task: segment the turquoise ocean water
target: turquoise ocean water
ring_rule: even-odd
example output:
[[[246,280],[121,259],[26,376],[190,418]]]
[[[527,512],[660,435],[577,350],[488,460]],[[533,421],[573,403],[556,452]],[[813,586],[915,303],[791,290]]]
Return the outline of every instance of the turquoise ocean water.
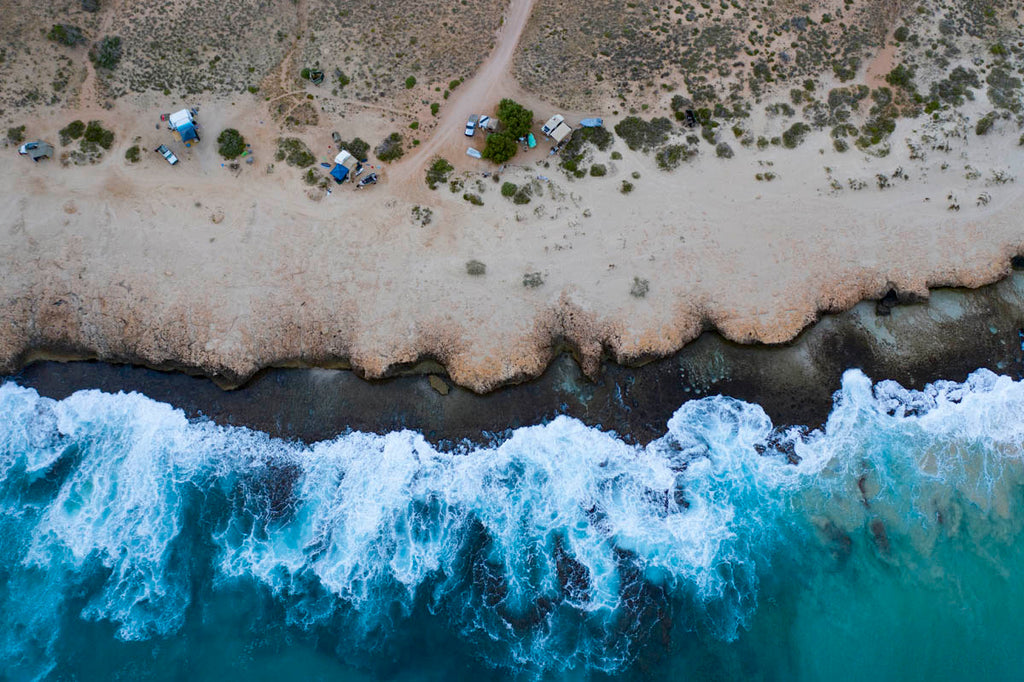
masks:
[[[568,418],[521,430],[495,445],[437,450],[416,433],[350,434],[310,446],[274,440],[258,432],[187,419],[182,412],[139,395],[82,391],[56,402],[7,381],[0,393],[0,679],[107,680],[808,680],[1024,680],[1024,385],[980,370],[962,384],[939,382],[918,393],[850,371],[823,430],[775,429],[759,406],[718,396],[684,404],[669,421],[662,437],[642,448]]]

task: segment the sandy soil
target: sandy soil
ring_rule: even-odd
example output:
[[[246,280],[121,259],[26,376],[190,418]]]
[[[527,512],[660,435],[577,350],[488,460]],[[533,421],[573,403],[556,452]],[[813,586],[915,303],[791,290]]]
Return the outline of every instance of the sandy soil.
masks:
[[[350,365],[368,377],[381,377],[424,358],[440,361],[456,382],[480,391],[539,374],[560,346],[575,348],[585,371],[596,372],[604,355],[631,362],[670,353],[712,326],[736,341],[778,343],[791,339],[819,315],[895,289],[902,297],[926,297],[931,286],[986,284],[1007,274],[1011,256],[1024,251],[1022,159],[1015,122],[1001,119],[984,138],[972,132],[981,108],[930,119],[900,120],[888,157],[833,152],[828,130],[812,133],[798,150],[738,148],[734,159],[715,158],[713,150],[669,174],[658,169],[653,157],[629,150],[620,139],[606,152],[590,152],[590,161],[606,164],[607,176],[571,179],[548,160],[545,147],[517,156],[500,179],[533,187],[533,201],[520,206],[501,196],[492,165],[465,157],[464,118],[509,93],[533,107],[541,123],[554,109],[515,87],[507,73],[532,0],[512,0],[493,53],[444,106],[437,133],[396,166],[384,170],[382,184],[360,192],[345,184],[326,197],[302,184],[297,171],[271,161],[279,130],[253,98],[202,97],[203,143],[186,150],[157,120],[173,103],[152,96],[121,100],[110,110],[86,101],[74,112],[49,110],[28,120],[29,135],[51,139],[70,118],[101,119],[116,132],[116,145],[98,165],[34,164],[9,150],[0,170],[0,305],[7,323],[0,327],[0,369],[10,370],[43,352],[205,372],[235,386],[265,365]],[[422,182],[423,168],[435,154],[451,155],[465,191],[481,195],[484,206],[473,206],[445,187],[431,193]],[[243,131],[256,154],[236,172],[223,166],[212,138],[229,125]],[[368,108],[347,115],[345,128],[377,141],[397,126],[395,113]],[[301,133],[321,161],[331,159],[330,132],[336,122],[325,116]],[[182,160],[173,168],[149,149],[168,143]],[[127,164],[123,152],[137,140],[145,153],[140,164]],[[750,122],[776,136],[790,122],[762,119]],[[471,258],[487,264],[485,276],[466,274]],[[527,273],[539,273],[540,286],[524,286]],[[626,195],[619,190],[625,180],[636,187]]]

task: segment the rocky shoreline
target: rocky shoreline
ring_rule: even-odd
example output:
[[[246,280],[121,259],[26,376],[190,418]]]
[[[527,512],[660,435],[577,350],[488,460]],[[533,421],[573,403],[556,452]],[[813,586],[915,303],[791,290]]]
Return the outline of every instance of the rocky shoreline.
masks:
[[[497,439],[506,431],[566,414],[644,443],[661,435],[668,418],[683,402],[719,393],[762,405],[777,426],[823,424],[845,369],[860,368],[874,380],[892,379],[913,388],[938,379],[961,380],[979,367],[1020,378],[1024,369],[1022,338],[1024,326],[1024,273],[1016,270],[1007,279],[978,289],[938,289],[925,301],[901,302],[894,292],[879,301],[865,301],[846,312],[825,316],[790,343],[777,345],[740,345],[708,331],[673,355],[632,368],[606,361],[592,381],[569,353],[561,352],[539,378],[481,395],[452,384],[432,362],[406,368],[408,373],[384,380],[366,381],[347,369],[279,368],[264,370],[241,388],[226,392],[205,378],[130,366],[91,362],[35,361],[9,377],[56,399],[80,389],[137,391],[184,409],[189,416],[257,429],[278,437],[313,442],[351,430],[382,432],[405,428],[421,431],[431,442],[444,444]]]

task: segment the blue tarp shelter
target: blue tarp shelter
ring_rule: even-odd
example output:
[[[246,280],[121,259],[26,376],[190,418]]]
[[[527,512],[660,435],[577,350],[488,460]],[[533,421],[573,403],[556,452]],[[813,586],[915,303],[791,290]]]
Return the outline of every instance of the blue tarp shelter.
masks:
[[[329,174],[335,179],[336,183],[340,184],[345,181],[349,173],[349,169],[337,163],[332,169]]]

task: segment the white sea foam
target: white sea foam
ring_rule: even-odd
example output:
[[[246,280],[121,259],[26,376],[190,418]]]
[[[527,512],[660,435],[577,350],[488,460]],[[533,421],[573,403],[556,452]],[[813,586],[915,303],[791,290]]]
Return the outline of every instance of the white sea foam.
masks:
[[[825,543],[863,534],[891,561],[912,561],[972,524],[1010,539],[1019,528],[1012,495],[1023,479],[1024,386],[982,370],[960,385],[943,381],[914,392],[850,371],[823,432],[777,434],[761,407],[718,396],[688,403],[674,413],[664,436],[642,449],[567,417],[516,431],[504,443],[463,453],[438,452],[418,433],[352,434],[308,447],[274,440],[250,430],[189,421],[181,411],[137,395],[83,391],[56,402],[9,382],[0,386],[0,409],[7,418],[0,431],[0,558],[13,569],[0,618],[3,634],[4,658],[38,659],[34,672],[46,671],[67,592],[81,589],[88,597],[81,617],[114,623],[120,638],[132,640],[173,633],[183,626],[194,590],[189,550],[198,535],[218,549],[210,560],[216,585],[261,584],[280,601],[293,627],[336,627],[340,618],[351,646],[384,636],[420,605],[495,665],[536,670],[574,667],[614,670],[628,662],[644,639],[673,619],[675,631],[691,629],[725,641],[736,637],[758,605],[759,582],[787,543]]]

